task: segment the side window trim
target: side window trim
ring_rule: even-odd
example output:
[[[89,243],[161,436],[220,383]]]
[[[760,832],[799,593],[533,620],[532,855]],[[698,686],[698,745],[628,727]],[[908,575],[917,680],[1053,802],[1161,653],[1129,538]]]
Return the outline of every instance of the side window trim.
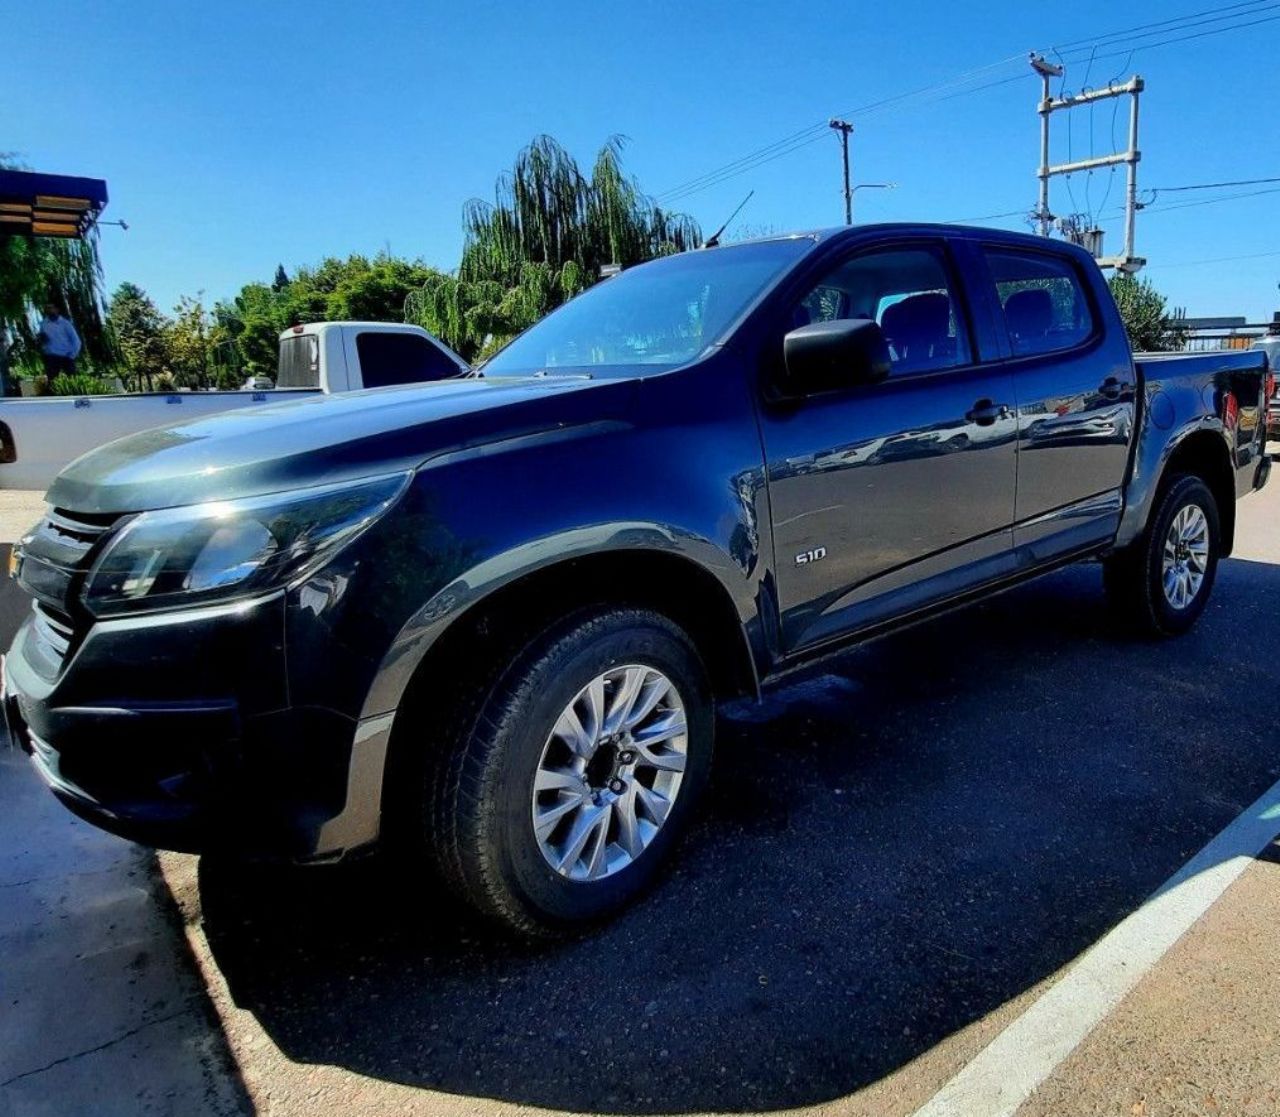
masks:
[[[981,361],[975,319],[953,243],[945,236],[905,238],[893,245],[887,244],[867,250],[873,251],[883,247],[917,248],[931,251],[940,264],[947,284],[957,331],[962,331],[967,348],[967,360],[946,367],[891,374],[889,380],[898,383],[928,378],[951,376],[975,368]]]
[[[956,237],[951,240],[951,247],[962,275],[965,294],[972,317],[976,344],[975,361],[980,364],[990,364],[1008,359],[1012,354],[1003,313],[985,251],[985,246],[968,237]]]

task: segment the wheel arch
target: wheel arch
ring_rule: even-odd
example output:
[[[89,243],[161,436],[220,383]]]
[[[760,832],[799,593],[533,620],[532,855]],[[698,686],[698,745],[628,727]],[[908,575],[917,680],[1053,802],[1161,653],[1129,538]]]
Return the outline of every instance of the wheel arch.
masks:
[[[384,715],[398,708],[416,682],[479,644],[507,635],[528,636],[577,608],[600,604],[650,608],[670,618],[689,634],[708,668],[717,697],[759,694],[756,654],[748,632],[753,606],[745,578],[741,584],[742,593],[735,597],[724,577],[684,549],[633,545],[581,551],[571,546],[549,561],[537,561],[537,554],[497,557],[442,589],[407,624],[385,658],[367,698],[361,718]],[[544,555],[550,548],[535,544],[530,549]]]
[[[1199,421],[1167,434],[1149,425],[1139,445],[1133,473],[1126,487],[1126,508],[1115,542],[1117,550],[1126,547],[1141,536],[1157,506],[1158,498],[1172,476],[1184,473],[1200,477],[1209,487],[1217,500],[1224,557],[1230,554],[1234,544],[1235,522],[1235,490],[1234,473],[1226,432],[1219,420],[1206,416]]]
[[[1155,491],[1161,492],[1170,478],[1184,474],[1197,476],[1209,487],[1217,503],[1223,556],[1231,555],[1234,543],[1236,509],[1234,476],[1230,456],[1221,432],[1216,430],[1203,428],[1190,432],[1174,444],[1161,472]]]

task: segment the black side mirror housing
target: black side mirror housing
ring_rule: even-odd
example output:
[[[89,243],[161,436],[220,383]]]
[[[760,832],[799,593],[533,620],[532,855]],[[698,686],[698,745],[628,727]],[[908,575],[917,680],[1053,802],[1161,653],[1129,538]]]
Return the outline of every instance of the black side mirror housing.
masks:
[[[785,391],[793,395],[805,395],[876,383],[886,378],[891,370],[891,355],[887,340],[880,326],[871,319],[839,319],[799,326],[784,337]]]

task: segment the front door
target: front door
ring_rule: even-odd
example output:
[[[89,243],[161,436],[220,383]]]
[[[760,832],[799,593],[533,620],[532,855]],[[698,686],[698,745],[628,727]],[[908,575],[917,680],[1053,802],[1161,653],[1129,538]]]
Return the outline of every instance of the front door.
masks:
[[[878,320],[890,343],[894,364],[887,380],[801,399],[762,403],[761,412],[773,529],[783,651],[792,652],[931,604],[1007,572],[1011,567],[1015,488],[1015,403],[1010,373],[977,362],[969,311],[960,297],[953,265],[943,241],[921,240],[853,252],[816,283],[779,324],[780,333],[810,322],[843,317]]]

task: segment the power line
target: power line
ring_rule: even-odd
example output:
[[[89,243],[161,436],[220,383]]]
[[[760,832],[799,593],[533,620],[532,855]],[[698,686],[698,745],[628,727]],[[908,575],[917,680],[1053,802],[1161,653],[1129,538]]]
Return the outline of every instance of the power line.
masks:
[[[1144,215],[1160,214],[1188,208],[1217,204],[1271,194],[1280,193],[1280,186],[1265,189],[1228,195],[1221,197],[1184,202],[1163,206],[1154,206],[1149,204],[1143,208]]]
[[[955,219],[950,219],[944,224],[971,224],[1011,217],[1027,217],[1030,211],[1024,207],[1017,210],[985,215]]]
[[[1097,61],[1124,56],[1131,58],[1134,53],[1256,26],[1280,20],[1280,4],[1271,0],[1245,0],[1086,38],[1076,39],[1047,49],[1067,62]],[[826,121],[816,123],[658,193],[657,198],[666,204],[687,197],[797,151],[819,140],[826,132]],[[1025,79],[1022,73],[975,85],[971,84],[977,77],[1024,58],[1019,54],[968,70],[952,78],[878,100],[840,114],[844,117],[855,117],[912,106],[917,107],[970,94]],[[1119,46],[1113,51],[1098,54],[1098,47]],[[1189,34],[1180,33],[1193,28],[1205,28]]]
[[[755,168],[816,141],[827,132],[827,121],[821,121],[710,171],[660,192],[657,196],[660,200],[670,201],[700,191],[736,175]],[[868,115],[897,106],[904,102],[932,93],[946,91],[968,83],[981,74],[1022,59],[1023,55],[1019,54],[965,71],[954,77],[913,90],[877,100],[839,114],[843,117]],[[961,90],[966,93],[976,90]]]
[[[1280,256],[1280,250],[1273,251],[1185,261],[1179,261],[1149,265],[1147,267],[1164,268],[1194,267],[1202,265],[1258,259]]]
[[[673,187],[655,196],[658,200],[668,203],[699,192],[791,153],[820,140],[826,133],[826,125],[813,126],[776,143],[706,174],[681,186]],[[915,100],[911,107],[919,107],[975,93],[1016,81],[1023,81],[1025,76],[1020,73],[1013,76],[950,92],[944,92],[958,83],[948,82],[876,103],[872,106],[847,112],[842,115],[863,117],[879,112],[906,107],[906,98],[919,98],[923,93],[932,92],[933,96]]]
[[[1154,193],[1168,193],[1233,187],[1276,183],[1280,183],[1280,177],[1261,178],[1211,183],[1152,188]]]
[[[1156,48],[1177,43],[1199,39],[1235,30],[1240,30],[1280,20],[1280,13],[1247,22],[1242,22],[1193,34],[1165,39],[1151,43],[1140,44],[1127,50],[1123,47],[1116,51],[1096,56],[1099,60]],[[1268,8],[1255,9],[1259,12],[1280,8],[1280,5],[1272,5]]]
[[[1181,202],[1168,205],[1157,205],[1153,202],[1146,202],[1141,209],[1144,214],[1160,214],[1182,209],[1247,199],[1280,192],[1280,185],[1266,189],[1234,193],[1220,197]],[[1153,193],[1168,193],[1176,191],[1206,189],[1216,186],[1230,186],[1269,183],[1280,183],[1280,178],[1253,179],[1226,183],[1157,188]],[[970,224],[1018,216],[1026,216],[1029,211],[1025,207],[1021,209],[972,217],[949,219],[947,224]],[[1099,209],[1100,218],[1103,213],[1123,214],[1124,206],[1116,206],[1109,210]]]
[[[1248,0],[1248,3],[1238,3],[1219,8],[1210,9],[1103,35],[1055,45],[1052,49],[1055,53],[1064,52],[1082,54],[1090,50],[1096,51],[1100,47],[1113,46],[1118,42],[1127,42],[1164,35],[1210,24],[1227,22],[1255,15],[1279,6],[1269,0]]]
[[[1242,0],[1238,2],[1168,19],[1143,24],[1111,33],[1107,37],[1122,37],[1134,32],[1138,32],[1207,15],[1243,8],[1255,7],[1266,0]],[[1058,44],[1058,49],[1066,49],[1084,44],[1093,44],[1099,37],[1093,36]]]
[[[753,168],[745,165],[762,156],[767,155],[786,145],[796,144],[782,152],[782,155],[825,135],[825,123],[811,126],[741,157],[714,170],[663,191],[655,196],[660,199],[666,199],[700,189],[706,180],[718,177],[724,172],[738,168],[745,170]]]
[[[711,187],[799,150],[825,138],[826,131],[817,131],[806,138],[800,139],[770,154],[765,155],[735,169],[709,174],[704,180],[682,188],[670,190],[657,196],[658,200],[668,204]]]

